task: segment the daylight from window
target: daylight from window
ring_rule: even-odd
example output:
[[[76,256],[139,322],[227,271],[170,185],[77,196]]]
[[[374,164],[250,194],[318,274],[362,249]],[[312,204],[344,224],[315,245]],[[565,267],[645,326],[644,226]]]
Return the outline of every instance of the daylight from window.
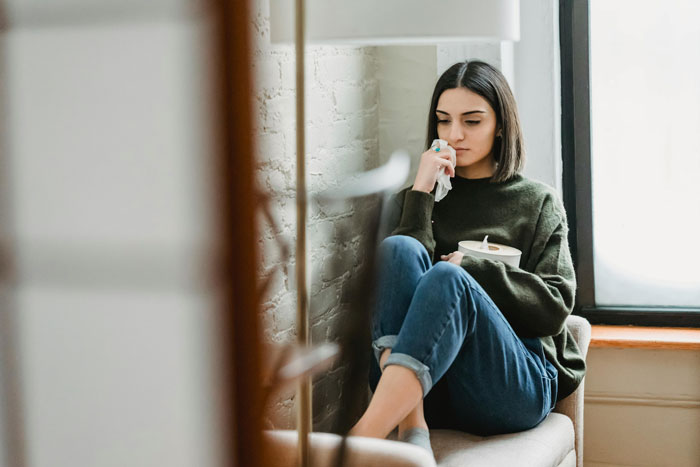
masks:
[[[592,0],[590,4],[591,42],[591,115],[594,257],[596,301],[597,305],[678,306],[700,306],[700,139],[697,135],[700,124],[700,2],[689,0],[648,1],[630,0]]]

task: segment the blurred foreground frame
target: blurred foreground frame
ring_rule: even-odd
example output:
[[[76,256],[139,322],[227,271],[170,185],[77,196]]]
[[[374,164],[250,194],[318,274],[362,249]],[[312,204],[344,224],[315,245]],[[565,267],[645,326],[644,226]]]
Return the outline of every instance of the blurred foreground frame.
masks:
[[[124,21],[142,18],[190,19],[192,15],[209,23],[211,34],[207,39],[212,68],[209,80],[214,94],[209,131],[214,150],[208,155],[214,167],[210,200],[216,211],[215,243],[212,273],[217,293],[221,360],[217,362],[222,388],[217,403],[222,449],[222,465],[263,466],[264,444],[260,438],[263,391],[260,391],[263,355],[260,346],[259,298],[261,292],[254,273],[257,259],[256,217],[260,199],[254,187],[255,169],[254,151],[240,151],[241,147],[254,148],[253,114],[250,45],[249,0],[208,0],[196,3],[202,8],[192,12],[176,2],[139,3],[124,5],[114,1],[82,9],[89,2],[77,0],[70,9],[61,5],[50,7],[59,15],[22,16],[23,25],[46,26],[58,22],[63,27],[83,26],[104,18],[106,10],[111,21],[114,13]],[[341,363],[346,363],[349,377],[345,379],[343,393],[349,401],[342,401],[334,427],[340,433],[347,430],[365,398],[366,379],[363,370],[368,355],[369,309],[369,287],[373,288],[373,266],[381,212],[387,192],[402,183],[408,170],[408,156],[398,164],[395,158],[381,168],[364,174],[337,189],[318,195],[309,201],[319,203],[335,203],[367,197],[379,200],[369,214],[361,254],[363,266],[348,283],[343,301],[349,304],[341,324]],[[3,362],[3,408],[6,420],[4,439],[9,465],[20,467],[28,465],[22,407],[20,379],[17,374],[14,338],[14,308],[10,295],[1,289]],[[13,288],[16,279],[12,240],[5,232],[11,225],[13,200],[9,199],[10,179],[0,185],[0,277],[3,287]],[[292,381],[302,375],[317,372],[330,362],[338,350],[332,346],[323,346],[297,352],[294,358],[280,367],[279,381]],[[4,120],[1,115],[0,162],[6,167],[7,158]],[[0,28],[4,34],[17,24],[5,21],[4,8],[9,2],[0,0]],[[6,80],[0,80],[0,109],[5,107]],[[0,58],[0,76],[7,72],[3,47]],[[10,171],[1,170],[0,180],[5,180]]]
[[[16,239],[10,234],[16,217],[9,166],[7,109],[8,103],[8,35],[24,28],[76,28],[127,23],[158,24],[162,22],[206,22],[208,34],[201,39],[206,45],[208,83],[212,91],[212,113],[206,116],[207,139],[211,141],[213,150],[202,155],[207,164],[213,164],[211,189],[206,195],[216,214],[210,275],[216,290],[217,339],[222,343],[216,363],[221,386],[215,395],[217,438],[221,466],[262,466],[262,445],[260,434],[259,347],[255,278],[249,271],[254,270],[256,258],[254,171],[254,151],[238,151],[240,147],[253,147],[253,116],[250,44],[250,0],[218,0],[134,2],[73,0],[54,2],[24,2],[20,0],[0,0],[0,146],[0,348],[2,411],[3,460],[12,467],[25,467],[36,461],[30,458],[25,423],[27,410],[23,399],[17,340],[17,309],[13,293],[17,286]]]

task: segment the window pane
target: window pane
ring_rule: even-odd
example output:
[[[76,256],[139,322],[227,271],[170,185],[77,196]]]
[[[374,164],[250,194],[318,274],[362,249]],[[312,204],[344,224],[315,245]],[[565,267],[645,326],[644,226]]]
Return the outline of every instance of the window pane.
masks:
[[[591,115],[594,255],[596,301],[598,305],[677,306],[700,306],[700,110],[700,3],[695,0],[640,1],[636,0],[591,0],[590,18],[591,32]]]

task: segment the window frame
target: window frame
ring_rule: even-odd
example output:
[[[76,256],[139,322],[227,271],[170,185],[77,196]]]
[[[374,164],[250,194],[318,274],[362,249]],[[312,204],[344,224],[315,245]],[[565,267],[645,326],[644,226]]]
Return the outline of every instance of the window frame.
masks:
[[[584,317],[592,324],[680,327],[700,327],[700,307],[598,306],[595,301],[595,276],[593,254],[591,159],[590,90],[590,0],[559,0],[559,20],[561,72],[561,136],[563,167],[563,202],[566,210],[570,228],[568,238],[576,273],[578,284],[574,314]]]

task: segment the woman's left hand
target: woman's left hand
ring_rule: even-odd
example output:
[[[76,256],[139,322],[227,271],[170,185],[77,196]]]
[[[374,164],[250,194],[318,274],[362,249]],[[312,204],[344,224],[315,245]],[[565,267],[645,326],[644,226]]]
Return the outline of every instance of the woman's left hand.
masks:
[[[459,266],[461,265],[462,257],[463,259],[464,254],[458,251],[456,251],[446,255],[441,255],[441,259],[452,263]]]

